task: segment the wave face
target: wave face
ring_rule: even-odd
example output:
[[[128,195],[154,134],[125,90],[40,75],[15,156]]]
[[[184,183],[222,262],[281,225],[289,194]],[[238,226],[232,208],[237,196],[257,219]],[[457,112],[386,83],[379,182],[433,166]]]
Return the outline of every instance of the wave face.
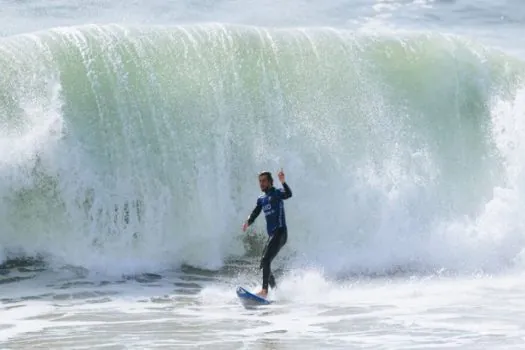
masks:
[[[251,210],[259,193],[256,173],[283,167],[295,196],[286,203],[290,238],[283,254],[299,265],[318,265],[333,273],[361,272],[374,273],[397,268],[422,270],[443,268],[459,271],[500,269],[516,263],[524,247],[523,147],[525,94],[523,88],[523,63],[503,54],[454,37],[436,35],[372,36],[330,29],[270,29],[212,24],[180,27],[123,27],[114,25],[61,28],[0,40],[0,115],[1,127],[0,184],[0,244],[5,258],[40,254],[56,262],[83,266],[92,270],[117,273],[179,266],[183,263],[217,269],[227,258],[245,253],[240,225]],[[255,227],[264,235],[264,219],[261,215]]]

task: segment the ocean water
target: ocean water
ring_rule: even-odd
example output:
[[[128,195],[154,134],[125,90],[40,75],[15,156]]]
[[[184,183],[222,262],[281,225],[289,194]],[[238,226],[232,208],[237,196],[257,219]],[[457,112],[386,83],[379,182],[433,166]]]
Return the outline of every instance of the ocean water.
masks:
[[[244,1],[60,2],[40,1],[0,3],[0,349],[180,349],[198,348],[209,349],[522,349],[525,345],[525,273],[525,38],[525,4],[520,1],[346,1],[310,2]],[[256,173],[268,169],[276,173],[282,166],[294,196],[285,202],[289,240],[273,264],[279,288],[270,291],[271,306],[245,308],[234,294],[238,285],[254,290],[261,286],[260,256],[266,240],[264,216],[244,234],[240,225],[254,207],[259,191]]]

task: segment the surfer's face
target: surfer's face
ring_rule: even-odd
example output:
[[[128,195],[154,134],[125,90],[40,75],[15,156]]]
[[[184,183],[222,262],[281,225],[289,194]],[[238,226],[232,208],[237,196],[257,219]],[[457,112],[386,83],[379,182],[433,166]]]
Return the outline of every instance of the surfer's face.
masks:
[[[266,175],[262,175],[260,176],[259,177],[259,182],[261,191],[263,191],[263,192],[269,189],[271,185],[271,184],[267,176]]]

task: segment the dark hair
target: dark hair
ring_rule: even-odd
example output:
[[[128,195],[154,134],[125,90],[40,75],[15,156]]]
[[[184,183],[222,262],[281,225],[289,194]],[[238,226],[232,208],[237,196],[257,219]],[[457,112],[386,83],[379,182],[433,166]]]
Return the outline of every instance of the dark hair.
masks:
[[[267,178],[272,185],[273,183],[273,179],[271,173],[268,171],[264,171],[260,173],[259,172],[259,177],[264,176],[264,175],[268,177]]]

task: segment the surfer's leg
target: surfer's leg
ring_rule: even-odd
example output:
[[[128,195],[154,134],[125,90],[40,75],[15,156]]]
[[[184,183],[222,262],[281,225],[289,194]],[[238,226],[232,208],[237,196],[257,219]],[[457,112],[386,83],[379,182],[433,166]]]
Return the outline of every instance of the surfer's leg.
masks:
[[[263,274],[262,291],[260,292],[266,293],[268,289],[269,280],[271,275],[271,270],[270,265],[277,252],[278,246],[278,238],[275,233],[270,239],[267,246],[263,256],[261,260],[260,268],[264,269],[263,270]]]
[[[281,229],[278,229],[270,239],[264,253],[260,266],[263,270],[263,281],[262,285],[263,293],[267,292],[269,284],[273,289],[276,286],[275,279],[271,271],[271,263],[282,247],[286,243],[287,237],[287,233],[285,228]]]
[[[277,254],[284,245],[286,244],[287,240],[287,230],[286,228],[282,228],[281,231],[279,239],[279,248],[276,254],[277,256]],[[270,274],[268,282],[269,282],[269,286],[273,289],[275,289],[277,287],[273,273],[270,270]]]
[[[275,277],[274,276],[272,272],[270,272],[270,275],[268,280],[269,286],[273,289],[277,288],[276,287]]]

